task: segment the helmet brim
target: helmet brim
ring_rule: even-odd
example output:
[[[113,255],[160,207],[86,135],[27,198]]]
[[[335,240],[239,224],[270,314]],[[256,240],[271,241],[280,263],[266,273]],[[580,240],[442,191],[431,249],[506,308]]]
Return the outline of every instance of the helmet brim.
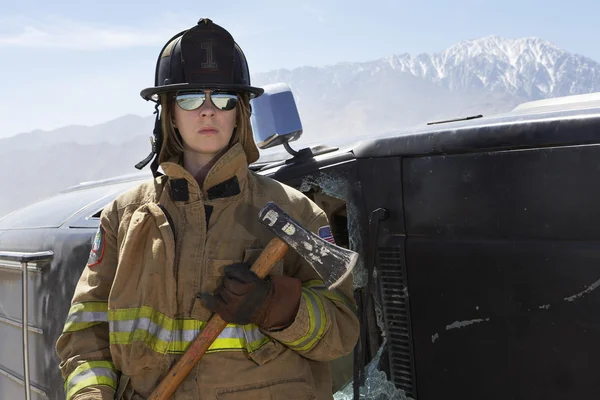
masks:
[[[141,97],[150,101],[158,102],[159,98],[158,95],[163,93],[174,92],[181,90],[210,89],[219,89],[232,90],[238,92],[248,92],[250,99],[258,97],[264,93],[264,89],[262,88],[238,84],[197,84],[181,83],[179,84],[165,85],[158,87],[152,87],[144,89],[140,92]]]

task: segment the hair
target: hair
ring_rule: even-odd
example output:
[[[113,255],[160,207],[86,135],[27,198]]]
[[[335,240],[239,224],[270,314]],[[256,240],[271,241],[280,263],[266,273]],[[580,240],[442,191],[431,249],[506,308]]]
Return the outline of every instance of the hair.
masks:
[[[183,140],[180,134],[174,127],[172,123],[173,115],[173,108],[175,104],[173,93],[164,93],[160,95],[161,117],[161,125],[163,137],[162,144],[158,158],[158,162],[161,163],[173,158],[182,156],[184,149],[184,145]],[[238,93],[239,100],[236,106],[236,127],[229,144],[229,148],[239,142],[244,149],[249,165],[259,159],[259,153],[253,137],[253,133],[250,121],[251,110],[248,93]]]

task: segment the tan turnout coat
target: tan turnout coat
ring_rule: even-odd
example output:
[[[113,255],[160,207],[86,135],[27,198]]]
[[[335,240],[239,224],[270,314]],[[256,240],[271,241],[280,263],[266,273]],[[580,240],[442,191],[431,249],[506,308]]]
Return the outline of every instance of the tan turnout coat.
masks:
[[[148,396],[204,325],[211,315],[197,296],[201,292],[211,292],[217,287],[224,265],[255,258],[274,235],[258,221],[258,211],[269,201],[274,201],[301,224],[316,233],[329,224],[324,212],[300,192],[276,181],[256,174],[248,169],[246,156],[240,144],[236,144],[222,156],[207,175],[202,188],[178,162],[167,162],[160,164],[165,174],[143,184],[120,196],[102,211],[100,225],[88,262],[76,288],[68,318],[57,344],[68,399],[142,399]],[[350,277],[336,291],[327,291],[316,272],[291,249],[272,273],[297,277],[303,281],[302,297],[298,314],[290,327],[280,332],[266,333],[252,325],[229,325],[172,396],[175,400],[199,399],[332,399],[330,361],[352,352],[358,338],[359,325],[352,296],[352,282]]]

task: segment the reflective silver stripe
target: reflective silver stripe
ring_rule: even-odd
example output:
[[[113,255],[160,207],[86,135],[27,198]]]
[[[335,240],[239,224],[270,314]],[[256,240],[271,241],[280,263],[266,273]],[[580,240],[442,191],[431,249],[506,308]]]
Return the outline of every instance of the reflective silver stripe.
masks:
[[[109,321],[110,332],[119,333],[132,333],[138,330],[143,330],[162,341],[167,342],[192,342],[202,329],[182,330],[169,330],[160,326],[152,321],[148,318],[141,318],[136,320],[115,320]],[[262,339],[266,336],[257,328],[246,330],[241,326],[227,327],[221,332],[218,338],[225,339],[245,339],[250,342]]]
[[[86,311],[82,312],[76,312],[68,315],[66,323],[89,322],[108,322],[108,312],[89,312]]]
[[[200,330],[177,330],[173,331],[173,337],[172,341],[177,342],[189,342],[193,341],[195,337],[199,334]]]
[[[172,333],[170,330],[161,327],[148,318],[141,318],[134,320],[113,320],[109,321],[109,327],[111,332],[123,333],[126,332],[132,333],[138,330],[142,330],[147,331],[153,336],[164,342],[170,342]]]
[[[221,339],[242,339],[248,337],[244,330],[242,326],[237,326],[235,327],[226,327],[217,338]],[[177,330],[173,331],[173,341],[186,342],[192,342],[202,329],[197,330]],[[257,329],[250,330],[252,339],[251,341],[260,339],[265,336]]]
[[[88,378],[92,378],[102,376],[112,379],[116,384],[117,380],[117,374],[112,370],[108,368],[100,367],[96,367],[87,369],[70,378],[67,388],[68,393],[74,386]]]
[[[315,341],[321,328],[323,321],[323,317],[321,314],[321,308],[318,303],[319,299],[318,299],[317,295],[308,289],[302,288],[305,295],[304,298],[311,304],[307,304],[307,307],[312,308],[314,317],[314,329],[310,332],[310,336],[301,342],[299,343],[295,343],[290,347],[295,348],[302,348]]]
[[[235,327],[226,327],[219,336],[219,338],[245,338],[245,334],[243,329],[240,325]]]
[[[246,330],[242,329],[242,333],[245,337],[247,342],[250,343],[261,340],[261,339],[265,338],[265,335],[261,332],[259,328],[252,328],[254,329],[250,329]]]

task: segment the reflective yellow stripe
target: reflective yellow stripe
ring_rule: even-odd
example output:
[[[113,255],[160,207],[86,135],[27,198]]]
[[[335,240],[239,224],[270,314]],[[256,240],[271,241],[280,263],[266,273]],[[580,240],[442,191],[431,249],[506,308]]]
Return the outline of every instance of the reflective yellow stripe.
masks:
[[[66,400],[70,400],[75,394],[86,387],[99,385],[108,386],[115,390],[117,386],[117,374],[113,363],[108,361],[89,361],[81,364],[70,374],[65,382],[64,388],[66,395]]]
[[[303,283],[303,287],[309,288],[314,291],[321,294],[328,299],[343,304],[355,313],[357,310],[356,305],[349,299],[343,293],[336,289],[329,291],[323,280],[311,280]]]
[[[79,331],[108,321],[108,309],[107,302],[86,302],[84,303],[79,303],[72,305],[69,311],[63,330],[64,333],[69,332]]]
[[[326,324],[326,316],[324,306],[319,296],[310,289],[306,288],[302,288],[302,296],[305,302],[309,316],[309,328],[306,334],[302,337],[292,342],[284,342],[285,345],[296,351],[305,351],[311,348],[323,337]]]
[[[188,319],[173,319],[149,307],[140,307],[142,308],[109,310],[110,343],[124,345],[142,341],[148,347],[161,354],[171,353],[178,354],[183,353],[204,327],[206,322]],[[229,323],[220,335],[209,348],[207,352],[226,351],[255,351],[271,340],[271,339],[263,334],[256,325],[250,325],[242,326]]]

